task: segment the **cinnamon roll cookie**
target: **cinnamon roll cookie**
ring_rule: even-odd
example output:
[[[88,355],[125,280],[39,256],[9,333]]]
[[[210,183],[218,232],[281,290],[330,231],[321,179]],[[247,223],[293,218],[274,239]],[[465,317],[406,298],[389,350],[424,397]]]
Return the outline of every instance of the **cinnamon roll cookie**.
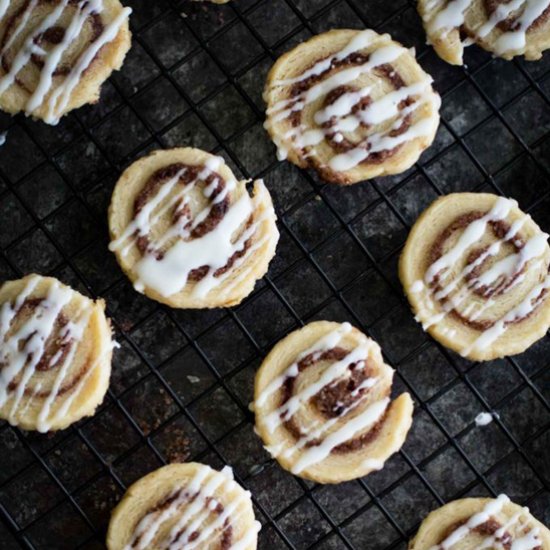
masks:
[[[404,393],[392,401],[390,395],[394,370],[384,363],[380,348],[376,343],[347,323],[318,321],[294,332],[278,343],[265,360],[256,376],[254,407],[256,418],[256,430],[270,453],[286,469],[296,475],[322,483],[337,483],[361,477],[382,468],[387,458],[401,448],[412,422],[413,404],[409,393]]]
[[[170,549],[201,550],[233,549],[238,550],[255,550],[257,546],[257,535],[261,525],[255,520],[250,494],[234,481],[231,469],[226,467],[219,473],[208,466],[196,463],[184,463],[165,466],[134,483],[113,512],[107,535],[107,546],[109,550],[166,550]]]
[[[12,114],[21,112],[55,125],[64,114],[87,103],[94,103],[99,99],[100,87],[113,71],[120,68],[132,41],[127,20],[132,9],[123,7],[118,0],[0,0],[0,109]]]
[[[504,548],[518,550],[550,550],[550,531],[529,513],[529,509],[515,504],[505,495],[501,495],[496,498],[466,498],[449,503],[429,515],[421,525],[417,535],[409,544],[409,550],[459,550],[498,549]]]
[[[463,65],[463,46],[475,43],[493,54],[508,60],[517,55],[525,55],[526,60],[536,60],[541,58],[542,52],[550,47],[550,0],[418,0],[418,10],[422,17],[429,41],[439,56],[447,62],[456,65]]]
[[[550,260],[550,248],[547,241],[548,235],[542,232],[533,220],[519,209],[516,201],[490,194],[472,193],[457,193],[440,198],[423,213],[412,229],[400,260],[400,277],[417,319],[430,334],[444,345],[472,360],[487,360],[520,353],[544,335],[550,326],[549,272]]]
[[[54,279],[31,274],[20,280],[6,282],[0,288],[0,417],[25,429],[44,432],[62,429],[86,416],[92,415],[107,391],[111,368],[111,358],[114,345],[109,324],[104,312],[105,307],[102,301],[95,302]]]
[[[432,87],[432,78],[423,71],[415,59],[414,52],[393,41],[389,35],[380,35],[371,30],[333,30],[312,38],[281,57],[270,71],[264,93],[267,109],[265,126],[277,147],[279,160],[287,159],[303,168],[314,168],[325,181],[341,184],[350,184],[375,177],[403,172],[415,163],[423,151],[432,143],[438,127],[440,99]]]
[[[109,219],[112,242],[110,247],[137,290],[156,300],[177,308],[204,308],[227,307],[240,303],[253,289],[256,281],[264,275],[273,256],[279,236],[271,197],[262,181],[255,181],[253,196],[249,196],[245,181],[237,182],[233,174],[222,158],[197,149],[186,148],[166,151],[157,151],[138,161],[125,171],[115,188],[110,208]]]

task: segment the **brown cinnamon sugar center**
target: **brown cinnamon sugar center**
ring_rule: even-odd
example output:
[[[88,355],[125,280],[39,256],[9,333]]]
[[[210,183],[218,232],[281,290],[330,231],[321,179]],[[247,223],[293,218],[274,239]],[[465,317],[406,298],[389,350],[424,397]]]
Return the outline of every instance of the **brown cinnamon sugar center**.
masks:
[[[187,220],[183,228],[190,233],[184,240],[191,240],[200,238],[216,229],[230,208],[231,201],[229,193],[219,199],[226,189],[227,183],[219,173],[212,171],[204,179],[199,181],[200,174],[204,170],[204,166],[187,165],[183,163],[174,163],[156,171],[147,181],[134,202],[134,217],[138,215],[143,208],[155,195],[163,184],[179,175],[177,185],[184,187],[193,184],[203,189],[207,187],[215,186],[208,198],[210,210],[206,217],[199,223],[195,225],[188,205],[180,202],[173,207],[171,214],[173,224]],[[148,235],[138,235],[136,242],[141,255],[152,254],[159,260],[163,259],[166,250],[154,248]],[[246,254],[253,242],[253,236],[245,242],[243,247],[234,253],[224,266],[215,271],[214,276],[219,277],[231,269],[235,262]],[[210,266],[205,265],[191,271],[189,275],[189,280],[197,282],[203,279],[209,272]],[[253,224],[253,216],[251,216],[244,227],[243,232]]]
[[[362,367],[357,363],[352,363],[348,366],[349,376],[326,386],[310,400],[310,404],[327,420],[341,417],[345,423],[345,415],[353,405],[364,397],[369,389],[360,387],[362,383],[373,375],[375,369],[368,358]],[[318,354],[312,353],[298,362],[298,377],[288,377],[283,385],[279,407],[283,406],[291,399],[294,394],[297,378],[309,369],[317,367],[320,362],[336,362],[342,360],[349,354],[344,348],[336,347]],[[371,429],[361,435],[335,447],[331,452],[338,453],[345,453],[357,451],[376,438],[386,419],[385,414]],[[287,419],[282,416],[285,428],[298,440],[305,436],[295,416]],[[322,442],[316,439],[306,442],[307,447],[317,446]]]

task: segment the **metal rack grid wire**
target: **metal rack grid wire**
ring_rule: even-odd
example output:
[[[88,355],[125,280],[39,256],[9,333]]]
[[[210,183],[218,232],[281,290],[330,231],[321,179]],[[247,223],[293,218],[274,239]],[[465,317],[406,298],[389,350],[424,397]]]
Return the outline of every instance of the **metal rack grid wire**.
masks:
[[[100,105],[71,113],[56,129],[23,118],[0,117],[0,129],[7,129],[7,142],[0,150],[0,279],[11,279],[33,271],[54,275],[91,295],[105,297],[121,349],[116,353],[112,385],[99,413],[62,432],[40,437],[0,423],[0,548],[102,548],[110,510],[132,481],[169,461],[190,460],[233,465],[238,480],[253,493],[257,516],[263,525],[259,548],[385,549],[404,548],[426,513],[445,502],[467,495],[497,495],[500,491],[529,506],[544,523],[550,524],[550,340],[547,336],[522,356],[484,364],[469,363],[430,340],[414,322],[396,277],[396,262],[407,232],[419,212],[440,194],[465,190],[483,190],[515,197],[543,228],[550,231],[550,55],[535,63],[497,61],[477,47],[468,48],[465,68],[447,67],[427,46],[413,0],[236,0],[223,7],[176,0],[132,1],[133,48],[122,70],[105,84]],[[190,144],[223,154],[239,175],[264,178],[276,201],[282,238],[268,276],[242,305],[229,311],[183,312],[166,309],[134,293],[107,250],[106,206],[120,170],[151,149]],[[373,28],[417,49],[418,60],[432,75],[443,98],[442,123],[435,144],[408,173],[343,189],[324,184],[312,174],[278,162],[263,128],[261,91],[269,65],[283,52],[313,34],[336,27]],[[248,409],[254,372],[269,349],[289,331],[317,318],[349,320],[379,341],[397,373],[395,391],[410,390],[416,405],[415,421],[406,445],[382,470],[363,479],[336,486],[317,486],[287,474],[267,455],[253,431],[253,417]],[[495,421],[484,429],[474,426],[473,418],[482,410],[498,411]]]

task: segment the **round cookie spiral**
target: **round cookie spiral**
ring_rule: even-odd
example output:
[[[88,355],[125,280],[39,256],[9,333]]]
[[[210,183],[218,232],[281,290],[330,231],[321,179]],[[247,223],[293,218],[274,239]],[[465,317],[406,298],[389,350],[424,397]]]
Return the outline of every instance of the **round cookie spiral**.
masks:
[[[86,416],[91,416],[103,399],[108,387],[113,346],[110,324],[106,318],[102,301],[95,302],[52,278],[31,275],[22,279],[4,283],[0,289],[0,417],[25,429],[43,432],[62,429]]]
[[[361,477],[382,468],[386,459],[401,448],[412,422],[413,402],[406,392],[391,402],[390,395],[394,370],[384,363],[379,346],[351,325],[324,321],[318,321],[292,333],[276,345],[267,357],[256,375],[254,409],[256,417],[256,430],[270,453],[283,467],[296,475],[322,483],[336,483]]]
[[[550,531],[529,513],[529,509],[515,504],[505,495],[499,495],[496,499],[484,498],[467,498],[451,502],[428,515],[421,525],[417,534],[409,544],[409,550],[468,550],[491,549],[536,550],[550,550]]]
[[[428,39],[439,56],[450,64],[463,65],[463,52],[465,45],[475,43],[492,53],[505,59],[524,54],[527,60],[536,60],[541,58],[542,52],[550,47],[550,0],[419,0],[418,9],[423,20]]]
[[[432,336],[446,346],[472,360],[487,360],[520,353],[544,335],[550,326],[550,301],[548,297],[550,285],[550,248],[547,241],[548,235],[544,234],[529,216],[520,211],[515,201],[489,194],[473,193],[459,193],[440,198],[425,211],[413,227],[400,260],[400,277],[417,319]]]
[[[220,472],[200,463],[170,464],[144,477],[132,485],[112,514],[107,537],[108,550],[144,550],[148,549],[163,550],[255,550],[257,546],[257,535],[261,525],[255,520],[250,494],[234,481],[231,469],[226,467]]]
[[[118,0],[1,0],[0,5],[0,109],[12,114],[23,112],[51,124],[57,124],[62,116],[72,109],[98,101],[100,87],[113,71],[120,68],[131,43],[128,19],[131,9],[122,7]]]
[[[116,254],[120,265],[134,283],[137,290],[156,300],[178,308],[203,308],[226,307],[238,304],[253,290],[256,281],[264,275],[274,254],[279,235],[276,225],[276,218],[269,192],[261,181],[255,182],[253,198],[249,196],[245,181],[237,182],[222,158],[197,149],[186,148],[155,152],[135,163],[123,173],[114,191],[109,214],[110,231],[113,240],[110,247]]]
[[[281,57],[270,71],[264,91],[264,99],[268,106],[265,126],[277,147],[279,160],[287,159],[303,168],[314,168],[325,181],[341,184],[350,184],[375,177],[403,172],[415,163],[424,149],[432,143],[438,127],[440,99],[432,87],[432,78],[423,71],[410,51],[391,39],[390,35],[379,35],[373,31],[333,30],[314,37]]]

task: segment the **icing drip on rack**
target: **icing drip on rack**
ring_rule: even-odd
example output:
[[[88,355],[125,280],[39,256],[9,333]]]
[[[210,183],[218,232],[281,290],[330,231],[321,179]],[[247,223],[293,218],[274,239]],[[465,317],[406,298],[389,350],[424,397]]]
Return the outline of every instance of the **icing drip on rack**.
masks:
[[[485,412],[480,412],[475,418],[475,424],[478,426],[485,426],[489,424],[493,421],[493,416],[491,413]]]
[[[417,280],[409,288],[409,293],[421,295],[425,299],[416,317],[426,331],[452,313],[461,322],[479,331],[479,335],[475,341],[461,351],[462,355],[467,355],[474,350],[484,350],[502,336],[510,326],[530,316],[546,298],[550,284],[550,274],[546,273],[540,281],[524,294],[518,304],[511,307],[497,319],[483,319],[483,313],[490,313],[498,296],[517,288],[525,279],[525,270],[538,269],[543,264],[540,258],[546,252],[548,235],[542,232],[524,242],[520,235],[520,230],[531,217],[524,214],[510,225],[506,221],[511,211],[517,207],[517,201],[500,197],[488,213],[474,217],[473,221],[466,222],[456,243],[428,267],[423,280]],[[503,235],[468,262],[457,274],[453,270],[458,264],[484,236],[490,228]],[[497,261],[483,273],[478,273],[484,263],[496,257],[505,245],[513,247],[514,252]],[[475,296],[484,298],[482,303],[470,301]]]
[[[233,527],[246,509],[250,496],[249,491],[241,493],[239,497],[224,505],[215,497],[216,491],[224,494],[229,494],[239,487],[233,478],[232,470],[227,466],[219,473],[206,466],[200,468],[195,476],[184,486],[177,488],[169,494],[163,502],[156,506],[140,519],[133,532],[130,541],[124,550],[144,550],[150,547],[165,523],[171,522],[172,526],[166,538],[154,545],[161,550],[189,550],[207,547],[219,539],[223,550],[246,550],[254,540],[261,527],[257,521],[236,541]]]
[[[498,1],[496,6],[489,15],[487,21],[474,29],[468,29],[468,32],[472,32],[474,38],[484,39],[493,31],[513,18],[513,23],[497,38],[493,50],[499,55],[525,48],[526,44],[527,33],[547,11],[550,7],[550,0],[511,0],[507,2]],[[474,0],[452,0],[446,3],[436,0],[427,6],[429,15],[425,19],[430,32],[447,34],[451,30],[459,28],[465,23],[466,14]]]
[[[103,47],[114,40],[131,13],[131,8],[125,8],[106,26],[101,25],[101,31],[80,53],[74,64],[60,82],[55,82],[59,77],[58,72],[64,56],[81,34],[87,21],[93,16],[101,15],[105,8],[103,0],[81,0],[74,6],[71,0],[61,0],[50,13],[45,16],[24,40],[18,51],[14,52],[10,67],[6,68],[5,55],[24,32],[27,24],[42,0],[29,0],[9,38],[5,36],[0,47],[0,60],[6,72],[0,79],[0,95],[4,93],[13,85],[18,84],[18,74],[36,57],[40,58],[38,84],[31,93],[25,109],[27,115],[31,115],[44,104],[47,106],[46,123],[56,125],[66,109],[72,94],[79,83],[83,74],[88,70]],[[60,39],[48,52],[40,46],[41,38],[47,35],[56,25],[67,9],[74,9],[74,13]],[[7,11],[10,1],[0,0],[0,16]],[[16,14],[12,19],[15,23]]]
[[[246,278],[254,267],[244,265],[271,237],[268,231],[264,236],[261,230],[262,224],[275,216],[272,206],[260,215],[260,207],[268,192],[262,181],[256,182],[258,192],[251,198],[245,190],[233,203],[230,196],[238,184],[233,180],[225,181],[216,171],[225,163],[222,157],[213,157],[199,168],[182,165],[172,177],[167,178],[155,187],[145,203],[140,205],[133,220],[127,226],[120,237],[110,244],[110,249],[126,256],[137,246],[142,256],[133,269],[138,277],[134,287],[141,292],[146,287],[153,289],[163,296],[167,297],[182,291],[190,280],[194,284],[191,295],[201,298],[206,296],[216,288],[222,295],[226,295]],[[190,212],[191,192],[201,186],[204,197],[210,204],[193,218]],[[155,242],[150,239],[151,231],[171,212],[175,214],[172,225]],[[146,239],[147,247],[142,245]]]
[[[40,277],[32,277],[13,303],[5,302],[0,310],[0,408],[12,399],[7,421],[15,425],[20,414],[40,398],[41,404],[38,414],[37,428],[41,432],[47,432],[54,421],[62,418],[67,412],[89,377],[109,352],[110,348],[94,362],[87,361],[83,372],[71,376],[70,369],[89,323],[90,311],[79,310],[72,320],[64,319],[63,308],[69,304],[74,295],[74,291],[55,282],[51,286],[46,297],[41,300],[31,300],[31,296],[39,281]],[[40,380],[40,375],[51,372],[56,373],[47,390]],[[51,411],[56,399],[60,404],[52,417]],[[23,315],[28,315],[28,319],[21,323],[18,318]],[[20,408],[23,398],[28,399],[24,409]]]
[[[274,138],[280,160],[287,158],[290,141],[292,147],[302,151],[305,158],[317,156],[315,146],[327,142],[336,152],[328,162],[330,169],[339,172],[349,170],[364,162],[381,162],[406,142],[421,137],[431,135],[437,125],[437,117],[421,117],[413,123],[412,120],[418,109],[429,103],[435,113],[440,107],[440,97],[431,90],[432,79],[428,77],[410,85],[405,85],[391,64],[404,55],[410,55],[409,49],[393,44],[382,45],[368,56],[359,52],[370,47],[378,36],[367,30],[356,35],[345,48],[329,57],[320,61],[297,77],[275,81],[270,88],[289,87],[289,98],[281,100],[267,110],[269,117],[265,124],[267,129],[286,119],[294,126],[281,138]],[[355,87],[354,82],[363,76],[376,71],[378,78],[386,77],[394,89],[375,100],[371,100],[371,94],[375,93],[377,86]],[[301,119],[304,109],[324,98],[324,104],[312,115],[316,126],[311,127]],[[390,127],[383,130],[377,130],[358,141],[351,136],[359,130],[372,128],[384,123]]]
[[[385,382],[391,384],[393,370],[384,365],[384,370],[377,376],[369,376],[366,372],[370,354],[377,345],[364,337],[359,345],[349,351],[337,347],[343,338],[353,330],[349,323],[344,323],[336,330],[329,333],[297,356],[296,360],[281,374],[271,381],[257,397],[255,407],[262,407],[269,398],[278,393],[284,394],[303,371],[320,361],[339,358],[325,369],[315,381],[284,398],[280,406],[265,417],[265,424],[268,431],[273,433],[282,426],[291,432],[296,441],[291,447],[284,444],[266,448],[273,456],[285,458],[294,462],[290,470],[297,475],[307,468],[324,460],[333,452],[351,452],[375,435],[374,429],[384,419],[390,400],[386,397],[367,405],[368,392],[376,385]],[[352,383],[354,374],[360,375],[352,389],[346,389],[347,402],[338,399],[334,405],[329,398],[330,407],[329,418],[322,421],[314,420],[306,427],[300,423],[299,427],[294,426],[294,419],[308,403],[317,399],[325,392],[336,390],[340,384],[347,386]],[[377,470],[383,467],[383,461],[373,458],[366,461],[365,465]]]
[[[482,511],[473,515],[457,528],[450,533],[442,542],[434,546],[429,550],[449,550],[473,532],[484,533],[486,525],[492,533],[482,541],[481,545],[477,546],[478,550],[490,549],[501,550],[507,549],[514,550],[534,550],[542,547],[542,541],[539,536],[540,531],[537,526],[530,528],[524,517],[529,514],[529,509],[525,507],[503,524],[499,523],[492,524],[496,517],[511,500],[505,495],[501,494],[495,499],[486,504]],[[510,532],[514,527],[524,533],[519,537],[514,537]]]

